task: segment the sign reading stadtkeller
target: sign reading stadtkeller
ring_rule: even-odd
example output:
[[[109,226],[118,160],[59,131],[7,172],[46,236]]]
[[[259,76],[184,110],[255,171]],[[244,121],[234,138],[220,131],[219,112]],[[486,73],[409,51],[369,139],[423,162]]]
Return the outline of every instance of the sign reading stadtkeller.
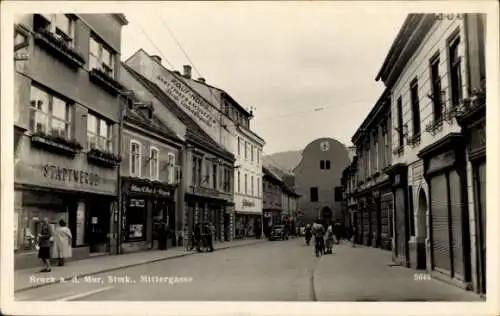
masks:
[[[100,176],[95,173],[90,173],[85,171],[53,165],[46,164],[42,166],[42,172],[44,177],[53,180],[64,182],[74,183],[85,184],[92,186],[97,186],[100,182]]]
[[[155,187],[148,185],[131,184],[130,187],[130,192],[144,193],[161,195],[164,196],[169,196],[170,192],[163,189],[159,187]]]
[[[212,114],[212,110],[210,105],[190,88],[187,84],[183,83],[172,75],[170,79],[167,79],[161,76],[157,76],[157,79],[164,85],[166,94],[179,104],[185,108],[196,117],[208,126],[211,127],[218,122],[217,121]]]

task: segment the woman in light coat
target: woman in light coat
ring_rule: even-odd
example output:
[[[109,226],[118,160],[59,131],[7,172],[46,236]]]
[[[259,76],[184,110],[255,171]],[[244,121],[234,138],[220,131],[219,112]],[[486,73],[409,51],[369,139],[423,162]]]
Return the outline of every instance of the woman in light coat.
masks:
[[[71,245],[72,241],[72,235],[70,229],[66,225],[65,221],[61,219],[59,222],[59,226],[55,229],[54,236],[53,254],[53,258],[58,259],[58,265],[63,267],[65,258],[70,258],[72,255],[72,249]]]

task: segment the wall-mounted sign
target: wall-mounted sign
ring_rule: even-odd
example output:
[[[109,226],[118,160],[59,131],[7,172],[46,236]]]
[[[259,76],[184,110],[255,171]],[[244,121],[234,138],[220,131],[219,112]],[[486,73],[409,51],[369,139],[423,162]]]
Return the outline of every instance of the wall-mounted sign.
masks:
[[[72,182],[82,184],[86,184],[92,186],[96,186],[100,183],[101,179],[99,175],[95,173],[90,173],[85,171],[53,165],[46,164],[42,166],[42,172],[44,177],[49,179],[58,181],[71,183]]]
[[[131,192],[140,193],[144,193],[163,196],[169,196],[171,195],[170,191],[167,190],[163,188],[157,186],[146,184],[136,184],[134,183],[130,185],[129,191]]]
[[[214,111],[210,105],[195,92],[185,83],[176,78],[172,75],[167,78],[158,75],[157,79],[163,86],[166,94],[170,97],[177,103],[183,107],[201,121],[210,127],[217,123],[216,117],[212,112]]]
[[[254,207],[255,205],[255,203],[253,201],[245,199],[243,199],[242,203],[243,207]]]

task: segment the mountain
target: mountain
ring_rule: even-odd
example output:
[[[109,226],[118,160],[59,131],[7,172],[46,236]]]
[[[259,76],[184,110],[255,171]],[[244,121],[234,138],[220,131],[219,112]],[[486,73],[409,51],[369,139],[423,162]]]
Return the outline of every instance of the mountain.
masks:
[[[293,173],[293,169],[298,165],[302,157],[302,150],[297,150],[291,151],[280,152],[268,155],[263,155],[263,164],[267,166],[274,166],[272,167],[280,169],[285,172]]]

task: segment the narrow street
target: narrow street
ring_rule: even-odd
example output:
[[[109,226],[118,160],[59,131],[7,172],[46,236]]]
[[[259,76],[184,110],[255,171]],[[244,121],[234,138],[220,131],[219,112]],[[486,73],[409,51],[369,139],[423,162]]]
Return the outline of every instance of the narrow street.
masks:
[[[306,247],[302,239],[293,239],[286,241],[267,242],[208,253],[203,253],[141,265],[79,279],[79,283],[74,283],[70,280],[63,284],[56,284],[22,292],[16,294],[16,300],[33,301],[165,301],[353,301],[479,301],[477,296],[439,281],[423,278],[415,281],[415,270],[399,267],[387,266],[390,262],[390,253],[379,249],[361,248],[351,248],[348,244],[338,246],[334,254],[315,258],[312,246]]]

